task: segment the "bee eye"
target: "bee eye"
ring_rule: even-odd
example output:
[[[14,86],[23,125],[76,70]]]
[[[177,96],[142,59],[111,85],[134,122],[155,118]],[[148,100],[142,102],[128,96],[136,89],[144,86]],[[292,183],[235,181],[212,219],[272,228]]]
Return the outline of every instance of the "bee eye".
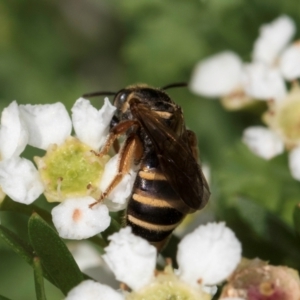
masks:
[[[120,95],[119,100],[120,103],[124,103],[125,102],[127,98],[127,94],[124,93]]]
[[[115,99],[114,104],[115,106],[120,107],[125,103],[127,99],[128,93],[127,93],[122,92],[118,94]]]

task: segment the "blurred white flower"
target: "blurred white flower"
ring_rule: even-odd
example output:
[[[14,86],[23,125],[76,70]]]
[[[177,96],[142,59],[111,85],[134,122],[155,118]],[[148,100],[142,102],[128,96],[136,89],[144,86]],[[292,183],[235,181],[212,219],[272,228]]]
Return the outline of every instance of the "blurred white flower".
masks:
[[[70,291],[65,299],[66,300],[120,300],[125,300],[125,297],[120,293],[108,286],[91,280],[85,280],[75,287]]]
[[[290,151],[289,156],[289,167],[292,175],[294,179],[300,181],[300,147],[297,147]]]
[[[193,232],[183,238],[178,247],[177,260],[179,268],[175,273],[171,270],[160,273],[159,271],[154,277],[156,257],[156,249],[146,241],[139,237],[133,235],[130,228],[128,227],[111,236],[111,241],[109,246],[105,249],[106,253],[104,259],[112,270],[117,279],[129,286],[134,292],[130,299],[135,299],[133,295],[146,295],[146,293],[163,293],[164,299],[171,298],[170,295],[185,295],[188,299],[211,299],[211,292],[215,291],[215,285],[226,279],[234,270],[238,264],[241,258],[241,244],[236,238],[233,232],[222,223],[211,223],[204,226],[200,226]],[[194,296],[189,298],[189,293]]]
[[[26,204],[30,204],[40,196],[44,189],[38,173],[32,162],[24,158],[20,158],[19,156],[24,150],[28,142],[29,137],[27,129],[21,116],[19,108],[15,100],[7,107],[3,111],[1,116],[0,139],[0,176],[1,198],[4,198],[5,194],[6,194],[14,201]]]
[[[295,25],[293,21],[290,17],[284,15],[279,17],[269,24],[262,25],[259,36],[254,44],[253,55],[253,61],[249,63],[244,64],[237,54],[230,51],[226,51],[208,58],[198,63],[195,68],[191,79],[190,86],[191,90],[197,94],[209,97],[220,97],[224,106],[229,109],[238,109],[250,103],[253,99],[260,100],[270,100],[268,99],[280,100],[284,98],[286,94],[285,80],[290,81],[300,77],[300,57],[299,42],[291,45],[288,45],[295,33]]]
[[[244,130],[243,137],[244,142],[252,152],[261,157],[268,160],[282,153],[285,149],[289,151],[289,167],[292,175],[296,180],[300,180],[300,133],[299,128],[300,106],[300,89],[298,84],[294,84],[289,93],[285,98],[278,102],[270,102],[268,111],[264,114],[263,118],[268,127],[258,126],[253,126]]]
[[[282,74],[282,75],[286,80],[291,81],[296,79],[300,77],[300,41],[298,40],[287,48],[282,54],[279,61],[279,68]]]
[[[233,52],[229,51],[225,51],[218,54],[212,56],[198,63],[194,69],[194,73],[191,79],[190,88],[194,93],[210,97],[217,97],[224,96],[229,94],[233,91],[241,86],[241,80],[243,64],[239,56]]]
[[[254,62],[249,64],[245,64],[244,71],[242,76],[243,86],[245,91],[247,95],[255,99],[265,100],[272,99],[279,100],[285,97],[286,93],[286,88],[284,80],[282,77],[280,72],[277,68],[271,67],[261,63]]]
[[[289,16],[283,15],[268,24],[265,24],[260,27],[260,33],[258,39],[254,42],[253,59],[254,61],[261,62],[270,65],[274,64],[274,63],[283,50],[289,43],[294,35],[296,31],[296,27],[293,20]]]
[[[284,145],[282,141],[278,135],[274,132],[266,127],[260,126],[252,126],[245,129],[243,133],[243,141],[249,148],[252,152],[261,157],[267,160],[272,158],[277,155],[281,154],[284,150]]]

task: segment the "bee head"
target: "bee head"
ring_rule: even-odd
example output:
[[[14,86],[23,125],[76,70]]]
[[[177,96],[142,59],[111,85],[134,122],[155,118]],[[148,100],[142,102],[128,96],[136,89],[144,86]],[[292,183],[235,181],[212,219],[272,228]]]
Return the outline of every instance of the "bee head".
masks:
[[[130,118],[131,115],[130,110],[130,105],[134,102],[138,102],[146,105],[152,110],[166,110],[166,106],[169,106],[170,103],[173,103],[169,97],[163,90],[150,87],[146,85],[137,85],[133,86],[130,86],[126,88],[119,91],[116,95],[113,103],[117,109],[117,113],[121,119],[125,117],[126,118]]]

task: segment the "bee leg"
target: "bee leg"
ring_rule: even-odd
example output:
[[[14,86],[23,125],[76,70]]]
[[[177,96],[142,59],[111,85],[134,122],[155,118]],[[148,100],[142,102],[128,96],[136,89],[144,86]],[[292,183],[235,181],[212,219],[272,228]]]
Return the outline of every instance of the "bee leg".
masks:
[[[116,138],[115,141],[113,143],[113,148],[115,152],[115,153],[119,153],[120,149],[120,144],[118,140]]]
[[[118,170],[117,174],[109,185],[103,193],[98,201],[102,201],[120,182],[126,174],[128,174],[130,170],[133,165],[138,165],[142,157],[144,150],[142,143],[139,137],[135,133],[131,133],[126,140],[124,145],[121,150],[119,163]]]
[[[140,126],[138,122],[133,120],[127,120],[119,123],[110,130],[110,133],[107,139],[105,144],[101,150],[101,151],[97,153],[98,152],[93,151],[93,152],[96,156],[101,157],[106,154],[107,154],[111,147],[112,145],[116,150],[116,146],[118,142],[116,142],[118,137],[123,134],[125,134],[128,129],[133,126]]]

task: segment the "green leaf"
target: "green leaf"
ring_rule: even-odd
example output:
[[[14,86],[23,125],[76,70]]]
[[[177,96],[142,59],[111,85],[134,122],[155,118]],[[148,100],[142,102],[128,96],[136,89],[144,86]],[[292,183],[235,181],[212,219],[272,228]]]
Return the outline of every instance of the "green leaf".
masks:
[[[35,205],[31,204],[32,205],[27,205],[16,202],[12,200],[7,196],[6,196],[4,200],[2,202],[0,206],[0,210],[3,211],[8,211],[17,212],[31,217],[32,213],[36,212],[41,216],[42,216],[44,220],[51,224],[52,222],[52,218],[50,213],[43,209],[42,209]]]
[[[293,215],[294,227],[296,232],[299,238],[300,236],[300,204],[298,204],[297,206],[296,204]]]
[[[226,220],[227,225],[234,230],[238,238],[242,242],[243,248],[243,254],[247,257],[258,257],[264,260],[268,260],[273,264],[286,264],[298,269],[300,266],[300,246],[292,229],[276,215],[247,197],[237,196],[234,200],[232,208],[223,208],[222,220]]]
[[[0,226],[0,237],[5,241],[6,241],[13,251],[21,257],[29,264],[33,267],[34,255],[34,250],[29,243],[19,238],[16,234],[5,227],[1,225]],[[45,278],[49,280],[53,285],[58,286],[47,272],[46,270],[43,271]]]
[[[43,267],[49,273],[63,293],[66,294],[83,280],[83,275],[70,252],[63,241],[59,237],[52,227],[47,224],[38,214],[34,213],[29,220],[28,228],[30,241],[37,255],[40,259]]]
[[[31,265],[32,265],[34,256],[33,253],[33,248],[25,241],[21,239],[13,232],[1,225],[0,226],[0,237],[10,246],[13,251],[22,257],[25,261]]]
[[[37,257],[35,257],[33,261],[34,275],[35,282],[36,298],[38,300],[46,300],[46,298],[44,286],[43,274],[42,267],[40,261],[41,260]]]

